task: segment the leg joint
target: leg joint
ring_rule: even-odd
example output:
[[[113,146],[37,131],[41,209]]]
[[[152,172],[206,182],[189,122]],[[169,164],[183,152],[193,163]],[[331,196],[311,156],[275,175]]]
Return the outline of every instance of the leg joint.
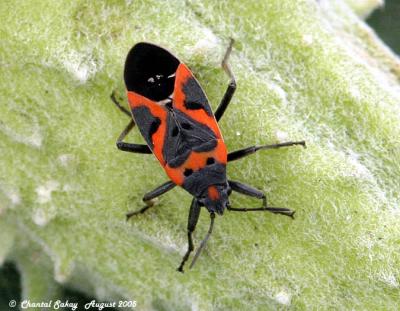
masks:
[[[264,193],[262,197],[263,203],[263,207],[266,208],[267,208],[267,199],[265,194]]]
[[[154,206],[154,201],[152,199],[145,196],[142,198],[142,200],[146,205],[146,206],[150,207]]]

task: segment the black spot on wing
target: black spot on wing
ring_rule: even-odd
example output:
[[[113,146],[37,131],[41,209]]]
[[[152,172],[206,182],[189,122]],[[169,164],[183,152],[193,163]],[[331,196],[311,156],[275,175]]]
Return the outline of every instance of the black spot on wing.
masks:
[[[161,124],[161,120],[160,119],[156,117],[151,124],[149,131],[149,137],[153,137],[151,136],[156,132],[157,132],[158,129]]]
[[[171,168],[178,167],[184,163],[192,151],[199,152],[207,152],[213,150],[217,144],[216,136],[212,130],[203,124],[197,122],[178,110],[173,110],[168,113],[167,122],[167,132],[163,147],[163,157]]]
[[[142,135],[151,149],[153,149],[152,135],[156,132],[161,124],[161,120],[159,118],[152,115],[149,108],[145,106],[140,106],[133,109],[132,110],[133,115],[136,123]]]
[[[209,157],[208,159],[207,157],[206,165],[211,165],[215,163],[215,159],[211,157]]]
[[[204,92],[197,81],[191,76],[184,84],[182,89],[185,95],[185,100],[184,105],[187,109],[192,110],[196,110],[203,109],[208,115],[212,116],[212,111]]]
[[[184,177],[185,175],[186,177],[191,175],[193,172],[193,170],[191,169],[185,169],[184,173]]]

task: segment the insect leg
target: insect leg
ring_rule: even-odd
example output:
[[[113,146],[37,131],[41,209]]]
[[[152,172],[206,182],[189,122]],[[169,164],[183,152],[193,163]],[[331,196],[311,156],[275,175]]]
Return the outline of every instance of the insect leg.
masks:
[[[142,200],[146,203],[146,206],[142,208],[139,210],[130,212],[126,214],[127,220],[131,217],[135,215],[144,213],[145,211],[154,205],[154,204],[151,200],[155,198],[164,194],[172,189],[176,186],[172,181],[169,181],[159,186],[155,189],[145,194]]]
[[[228,206],[227,209],[231,211],[239,211],[243,212],[252,211],[268,211],[273,213],[285,215],[293,218],[295,211],[285,208],[273,207],[267,206],[267,200],[265,194],[259,190],[251,187],[251,186],[235,181],[229,180],[228,183],[232,190],[247,196],[258,198],[263,200],[263,206],[259,208],[235,208]]]
[[[124,113],[131,118],[132,117],[130,112],[118,102],[115,95],[115,91],[113,91],[110,97],[113,102],[117,107],[120,111]]]
[[[234,41],[231,37],[231,40],[224,57],[222,63],[222,67],[229,77],[230,78],[230,82],[221,101],[214,114],[217,121],[221,120],[220,119],[223,115],[231,100],[236,89],[236,84],[234,76],[232,72],[228,63],[228,60],[231,53],[234,42]]]
[[[147,154],[151,154],[152,152],[150,148],[146,145],[142,144],[137,144],[127,143],[122,141],[132,129],[133,128],[135,124],[132,118],[131,120],[124,130],[122,132],[118,138],[116,144],[116,145],[119,150],[136,153]]]
[[[241,158],[245,157],[254,153],[260,150],[271,149],[276,149],[284,147],[299,145],[301,145],[306,148],[306,144],[305,141],[298,141],[296,142],[286,142],[277,144],[258,146],[253,146],[231,152],[228,155],[228,162],[240,159]]]
[[[194,198],[193,199],[190,208],[188,220],[187,232],[188,234],[188,248],[182,260],[180,265],[177,269],[177,271],[182,272],[184,273],[183,268],[190,255],[190,254],[194,249],[193,239],[192,238],[192,234],[194,231],[198,221],[201,209],[201,207],[198,201]]]

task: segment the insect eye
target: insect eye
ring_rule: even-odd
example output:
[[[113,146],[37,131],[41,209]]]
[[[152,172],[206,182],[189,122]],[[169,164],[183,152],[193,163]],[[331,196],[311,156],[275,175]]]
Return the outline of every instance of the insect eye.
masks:
[[[185,175],[186,177],[191,175],[193,172],[193,170],[191,169],[185,169],[184,173],[184,177]]]
[[[215,163],[215,159],[211,157],[207,158],[206,164],[209,165],[210,165]]]

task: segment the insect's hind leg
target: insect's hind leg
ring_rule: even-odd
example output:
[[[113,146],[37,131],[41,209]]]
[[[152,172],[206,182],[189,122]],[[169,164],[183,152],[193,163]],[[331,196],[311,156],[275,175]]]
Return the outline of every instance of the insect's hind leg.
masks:
[[[233,211],[239,211],[243,212],[252,211],[268,211],[276,214],[280,214],[294,218],[295,211],[285,208],[273,207],[267,206],[267,200],[265,194],[259,190],[251,187],[251,186],[235,181],[229,180],[228,183],[232,190],[247,196],[258,198],[263,200],[263,204],[262,207],[256,208],[239,208],[227,207],[228,210]]]
[[[198,221],[201,209],[201,206],[198,201],[194,198],[193,199],[190,208],[188,220],[187,230],[188,236],[188,248],[183,258],[182,259],[181,263],[177,269],[177,271],[182,272],[184,273],[183,268],[190,255],[190,253],[194,250],[194,246],[192,236],[192,234],[194,231]]]
[[[236,89],[236,82],[233,74],[228,63],[228,60],[231,53],[234,42],[234,38],[233,40],[232,37],[229,45],[227,49],[221,65],[224,70],[230,78],[230,82],[221,101],[214,114],[217,121],[219,121],[221,117],[222,117],[232,98]]]
[[[127,220],[133,216],[136,215],[144,213],[145,211],[154,205],[154,203],[150,200],[154,199],[171,190],[177,185],[172,182],[173,181],[169,181],[159,186],[153,190],[145,194],[142,200],[146,203],[146,206],[136,211],[133,211],[126,214]]]

